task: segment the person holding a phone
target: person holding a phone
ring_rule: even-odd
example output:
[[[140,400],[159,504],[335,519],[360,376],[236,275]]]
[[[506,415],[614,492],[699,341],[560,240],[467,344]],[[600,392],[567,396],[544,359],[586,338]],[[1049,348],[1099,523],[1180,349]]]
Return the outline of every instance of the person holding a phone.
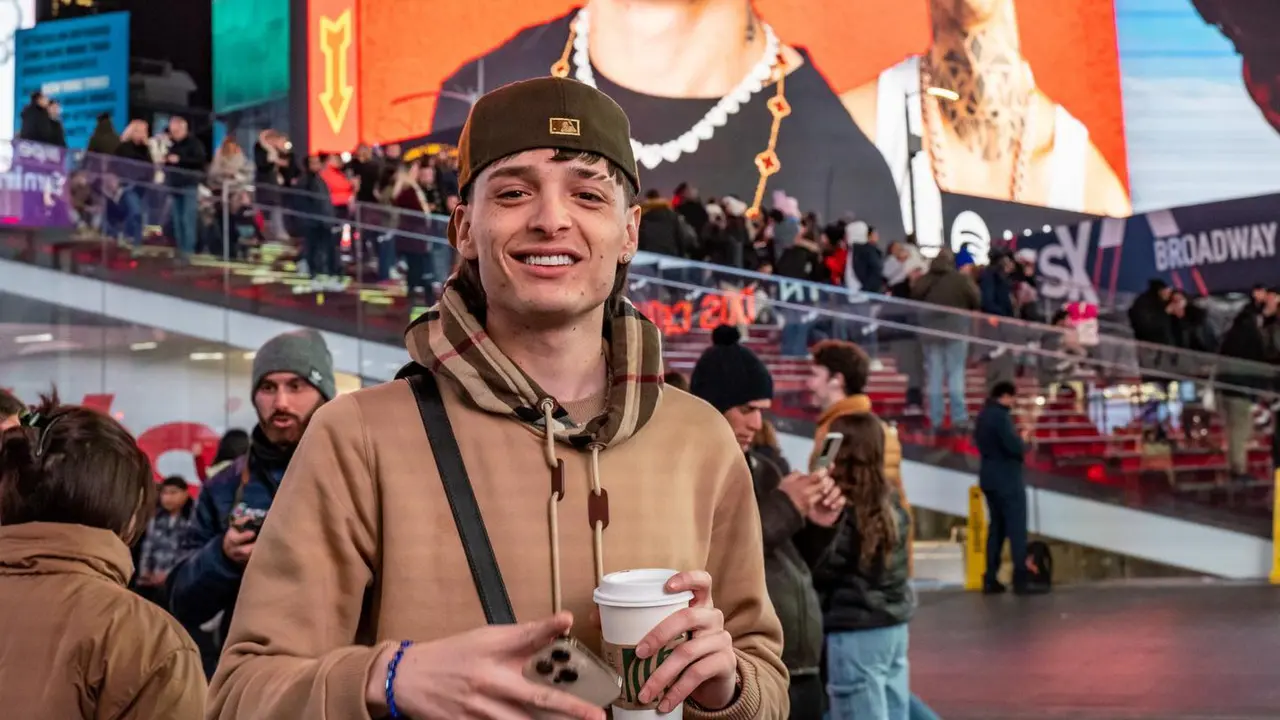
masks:
[[[766,578],[771,601],[783,625],[784,644],[782,657],[790,675],[791,719],[796,720],[821,720],[824,691],[820,675],[823,643],[822,611],[808,567],[797,547],[797,542],[819,547],[833,540],[834,532],[829,529],[840,518],[845,506],[844,497],[823,466],[810,473],[789,471],[784,458],[773,460],[750,447],[774,398],[771,373],[754,352],[740,344],[740,333],[735,326],[723,325],[713,330],[713,344],[701,355],[692,374],[691,391],[720,411],[731,426],[751,469],[762,527]],[[833,460],[840,440],[834,436],[819,464]]]
[[[254,356],[252,399],[260,421],[253,431],[248,454],[235,460],[204,484],[192,518],[180,541],[181,560],[167,575],[170,610],[192,634],[221,613],[214,644],[220,647],[229,629],[245,567],[255,549],[257,538],[296,448],[315,411],[337,393],[331,357],[322,336],[312,329],[281,334],[264,344]],[[205,675],[212,676],[217,657],[205,657]]]
[[[607,95],[573,79],[539,78],[502,86],[476,101],[460,136],[460,204],[452,213],[447,235],[461,258],[438,303],[407,328],[405,342],[412,361],[395,381],[343,395],[319,410],[299,447],[246,572],[228,642],[211,686],[209,717],[404,718],[419,720],[550,718],[604,719],[605,711],[577,676],[561,677],[553,664],[605,651],[595,595],[606,576],[626,570],[673,571],[660,592],[688,598],[631,646],[610,645],[610,656],[648,676],[633,699],[660,714],[682,707],[685,720],[784,720],[788,715],[787,674],[781,659],[782,628],[768,599],[759,520],[747,462],[731,430],[712,406],[662,385],[661,334],[626,298],[628,266],[637,251],[640,183],[626,115]],[[547,685],[526,674],[543,663],[563,681]],[[571,634],[573,653],[556,639]]]
[[[814,469],[834,421],[842,417],[872,413],[872,401],[864,392],[870,373],[870,358],[858,345],[848,341],[828,340],[816,344],[811,351],[810,375],[805,384],[820,410],[815,437],[815,445],[810,457],[810,470]],[[901,469],[902,452],[896,429],[885,424],[885,474],[909,515],[911,511],[902,482]],[[913,533],[909,533],[907,539],[909,569],[912,564]]]
[[[986,555],[987,565],[982,588],[985,594],[1002,594],[1008,589],[998,579],[1006,538],[1009,542],[1012,561],[1014,593],[1021,595],[1040,594],[1047,591],[1047,587],[1031,582],[1031,567],[1028,563],[1027,495],[1023,475],[1024,457],[1031,432],[1030,427],[1019,433],[1012,411],[1017,399],[1017,387],[1013,382],[1003,381],[995,384],[975,423],[973,438],[980,455],[979,485],[986,499],[991,516]]]
[[[806,559],[811,564],[815,586],[822,601],[827,647],[827,675],[830,718],[844,720],[910,720],[913,709],[907,658],[908,623],[915,609],[915,595],[910,583],[909,538],[912,531],[911,517],[886,472],[886,441],[891,430],[872,412],[842,415],[833,421],[829,431],[843,437],[828,471],[849,505],[840,519],[833,540],[824,547],[801,547]]]

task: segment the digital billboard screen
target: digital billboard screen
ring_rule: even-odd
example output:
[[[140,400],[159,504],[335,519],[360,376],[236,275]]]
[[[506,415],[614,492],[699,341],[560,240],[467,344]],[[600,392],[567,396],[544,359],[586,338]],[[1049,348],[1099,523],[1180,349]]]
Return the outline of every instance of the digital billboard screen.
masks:
[[[212,7],[213,99],[215,112],[224,113],[287,97],[289,89],[289,0],[214,0]]]
[[[101,113],[109,113],[117,130],[122,130],[128,121],[129,67],[129,13],[120,12],[78,18],[45,22],[16,33],[15,105],[24,106],[33,92],[39,90],[62,106],[62,121],[67,147],[85,148]]]
[[[1258,0],[1117,0],[1117,17],[1134,205],[1137,212],[1280,192],[1280,24],[1280,3]]]
[[[15,136],[19,128],[16,123],[16,109],[22,107],[21,103],[16,104],[14,95],[2,89],[14,86],[14,57],[16,34],[18,30],[31,27],[36,23],[36,0],[0,0],[0,139]]]
[[[937,244],[949,225],[943,195],[973,196],[1087,214],[1129,214],[1130,201],[1113,0],[1046,3],[1041,0],[872,0],[818,4],[807,0],[729,0],[636,4],[615,0],[472,0],[466,3],[411,0],[312,0],[328,10],[311,13],[309,36],[329,38],[309,45],[312,147],[317,126],[330,142],[351,137],[372,143],[409,142],[462,125],[476,96],[508,82],[559,72],[594,84],[617,100],[630,117],[644,185],[669,194],[679,182],[692,182],[706,195],[732,194],[768,206],[777,190],[831,219],[850,212],[869,220],[891,238],[915,226],[924,245]],[[355,36],[349,52],[342,33],[350,26]],[[785,106],[773,143],[774,120]],[[908,169],[908,148],[919,148]]]

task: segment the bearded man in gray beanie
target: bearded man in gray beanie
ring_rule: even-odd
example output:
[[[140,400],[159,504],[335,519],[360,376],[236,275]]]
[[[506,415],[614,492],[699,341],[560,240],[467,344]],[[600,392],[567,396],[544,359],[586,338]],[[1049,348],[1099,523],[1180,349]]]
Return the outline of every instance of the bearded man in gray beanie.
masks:
[[[295,449],[315,411],[336,394],[332,358],[322,336],[312,329],[281,334],[264,344],[254,356],[251,396],[260,421],[253,430],[250,451],[205,483],[179,551],[186,555],[169,575],[170,610],[194,636],[198,628],[222,612],[217,642],[220,647],[230,623],[243,572]],[[206,658],[206,674],[212,676],[216,659]]]

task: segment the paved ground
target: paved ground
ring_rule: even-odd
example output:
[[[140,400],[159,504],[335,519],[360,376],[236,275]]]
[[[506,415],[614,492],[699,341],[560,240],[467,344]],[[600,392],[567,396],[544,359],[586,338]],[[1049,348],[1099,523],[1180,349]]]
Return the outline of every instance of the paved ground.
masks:
[[[911,628],[912,689],[947,720],[1273,720],[1280,717],[1280,589],[1261,585],[1205,584],[1181,582],[1064,588],[1046,597],[984,597],[977,593],[949,592],[921,593],[921,606]]]
[[[945,586],[962,587],[965,579],[964,570],[963,545],[957,542],[937,541],[915,541],[914,546],[914,577],[919,587],[928,587]]]

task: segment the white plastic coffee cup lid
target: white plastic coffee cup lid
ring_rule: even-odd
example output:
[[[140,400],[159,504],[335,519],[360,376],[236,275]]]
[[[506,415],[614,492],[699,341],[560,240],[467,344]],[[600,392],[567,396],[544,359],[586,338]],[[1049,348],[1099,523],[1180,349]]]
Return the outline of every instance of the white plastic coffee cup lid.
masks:
[[[689,591],[669,593],[664,590],[666,584],[678,571],[665,569],[639,569],[612,573],[605,576],[593,595],[595,603],[615,607],[630,607],[634,608],[655,607],[676,604],[686,604],[692,601],[694,594]]]

